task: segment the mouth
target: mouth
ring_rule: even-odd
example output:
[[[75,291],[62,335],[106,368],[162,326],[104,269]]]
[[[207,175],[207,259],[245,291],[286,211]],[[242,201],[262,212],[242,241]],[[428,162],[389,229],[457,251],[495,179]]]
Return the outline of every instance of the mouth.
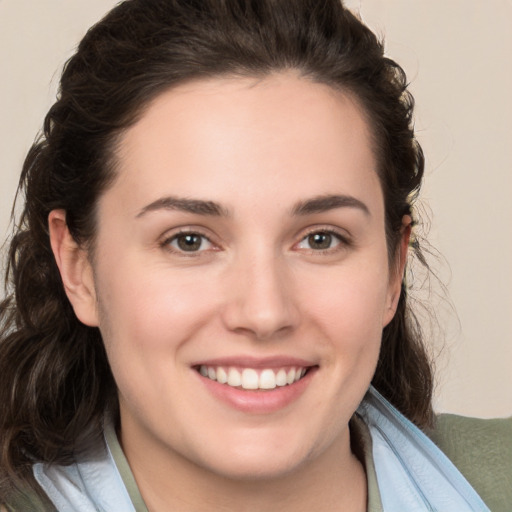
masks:
[[[195,368],[200,375],[208,379],[233,388],[245,390],[272,390],[289,386],[303,379],[313,367],[298,366],[274,368],[260,368],[225,366],[218,366],[201,364]]]
[[[311,385],[320,366],[315,362],[293,357],[281,356],[262,358],[241,355],[218,359],[211,359],[207,361],[198,361],[191,366],[210,395],[231,409],[250,415],[264,415],[287,410],[295,403],[299,402],[300,398]]]

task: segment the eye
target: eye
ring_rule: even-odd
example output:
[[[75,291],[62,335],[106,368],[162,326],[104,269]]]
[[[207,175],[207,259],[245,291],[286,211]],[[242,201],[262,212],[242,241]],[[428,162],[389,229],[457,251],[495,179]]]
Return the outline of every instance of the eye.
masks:
[[[211,249],[213,245],[207,237],[199,233],[191,232],[184,232],[175,235],[165,241],[165,245],[170,247],[177,252],[186,252],[190,253],[199,252]]]
[[[310,233],[300,241],[297,247],[300,249],[306,249],[316,251],[324,251],[333,249],[340,245],[343,241],[341,236],[331,231],[323,230]]]

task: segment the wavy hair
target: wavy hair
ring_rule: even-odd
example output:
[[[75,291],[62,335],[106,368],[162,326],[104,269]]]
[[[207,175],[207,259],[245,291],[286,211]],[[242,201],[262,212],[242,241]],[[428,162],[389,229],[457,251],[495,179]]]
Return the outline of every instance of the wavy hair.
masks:
[[[149,103],[161,92],[187,81],[223,75],[261,77],[292,68],[305,78],[348,92],[359,101],[371,129],[385,203],[386,233],[391,264],[395,258],[404,214],[411,214],[411,204],[422,182],[424,159],[412,127],[413,100],[407,89],[406,75],[399,65],[385,56],[382,42],[338,0],[125,0],[88,31],[64,69],[57,99],[45,118],[43,133],[28,153],[21,173],[18,194],[24,197],[24,207],[10,243],[6,279],[7,297],[0,303],[0,465],[4,481],[29,480],[30,465],[35,461],[65,464],[101,433],[101,419],[106,407],[116,407],[116,388],[98,329],[79,323],[64,291],[50,245],[47,218],[52,209],[64,209],[70,232],[77,242],[89,248],[94,246],[97,198],[114,182],[116,174],[114,151],[118,137],[140,117]],[[383,332],[382,349],[372,384],[411,420],[424,427],[432,417],[432,372],[419,328],[408,306],[407,289],[404,285],[395,317]]]

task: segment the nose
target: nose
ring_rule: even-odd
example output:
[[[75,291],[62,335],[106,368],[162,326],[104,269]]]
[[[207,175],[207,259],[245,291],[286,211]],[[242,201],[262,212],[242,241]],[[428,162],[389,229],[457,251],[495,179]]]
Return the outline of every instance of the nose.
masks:
[[[293,288],[293,274],[281,257],[273,255],[259,256],[253,256],[237,262],[230,270],[230,275],[226,282],[226,300],[224,304],[223,319],[226,326],[229,330],[250,336],[254,339],[265,340],[280,336],[295,329],[299,322],[300,317]]]

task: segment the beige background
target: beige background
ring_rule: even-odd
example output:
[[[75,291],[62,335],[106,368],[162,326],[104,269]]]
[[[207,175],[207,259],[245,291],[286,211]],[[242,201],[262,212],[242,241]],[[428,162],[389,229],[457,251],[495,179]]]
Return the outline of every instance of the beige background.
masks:
[[[434,351],[444,347],[438,359],[437,409],[478,416],[512,415],[512,63],[512,0],[348,0],[348,4],[378,33],[385,36],[388,53],[406,69],[417,103],[416,128],[427,157],[427,178],[423,193],[424,201],[432,211],[430,239],[446,260],[433,264],[447,288],[458,316],[450,312],[446,302],[436,301],[446,340],[442,345],[439,332],[432,334]],[[41,124],[43,116],[53,100],[59,70],[86,29],[114,4],[114,0],[0,0],[0,236],[6,234],[11,205],[22,160]]]

